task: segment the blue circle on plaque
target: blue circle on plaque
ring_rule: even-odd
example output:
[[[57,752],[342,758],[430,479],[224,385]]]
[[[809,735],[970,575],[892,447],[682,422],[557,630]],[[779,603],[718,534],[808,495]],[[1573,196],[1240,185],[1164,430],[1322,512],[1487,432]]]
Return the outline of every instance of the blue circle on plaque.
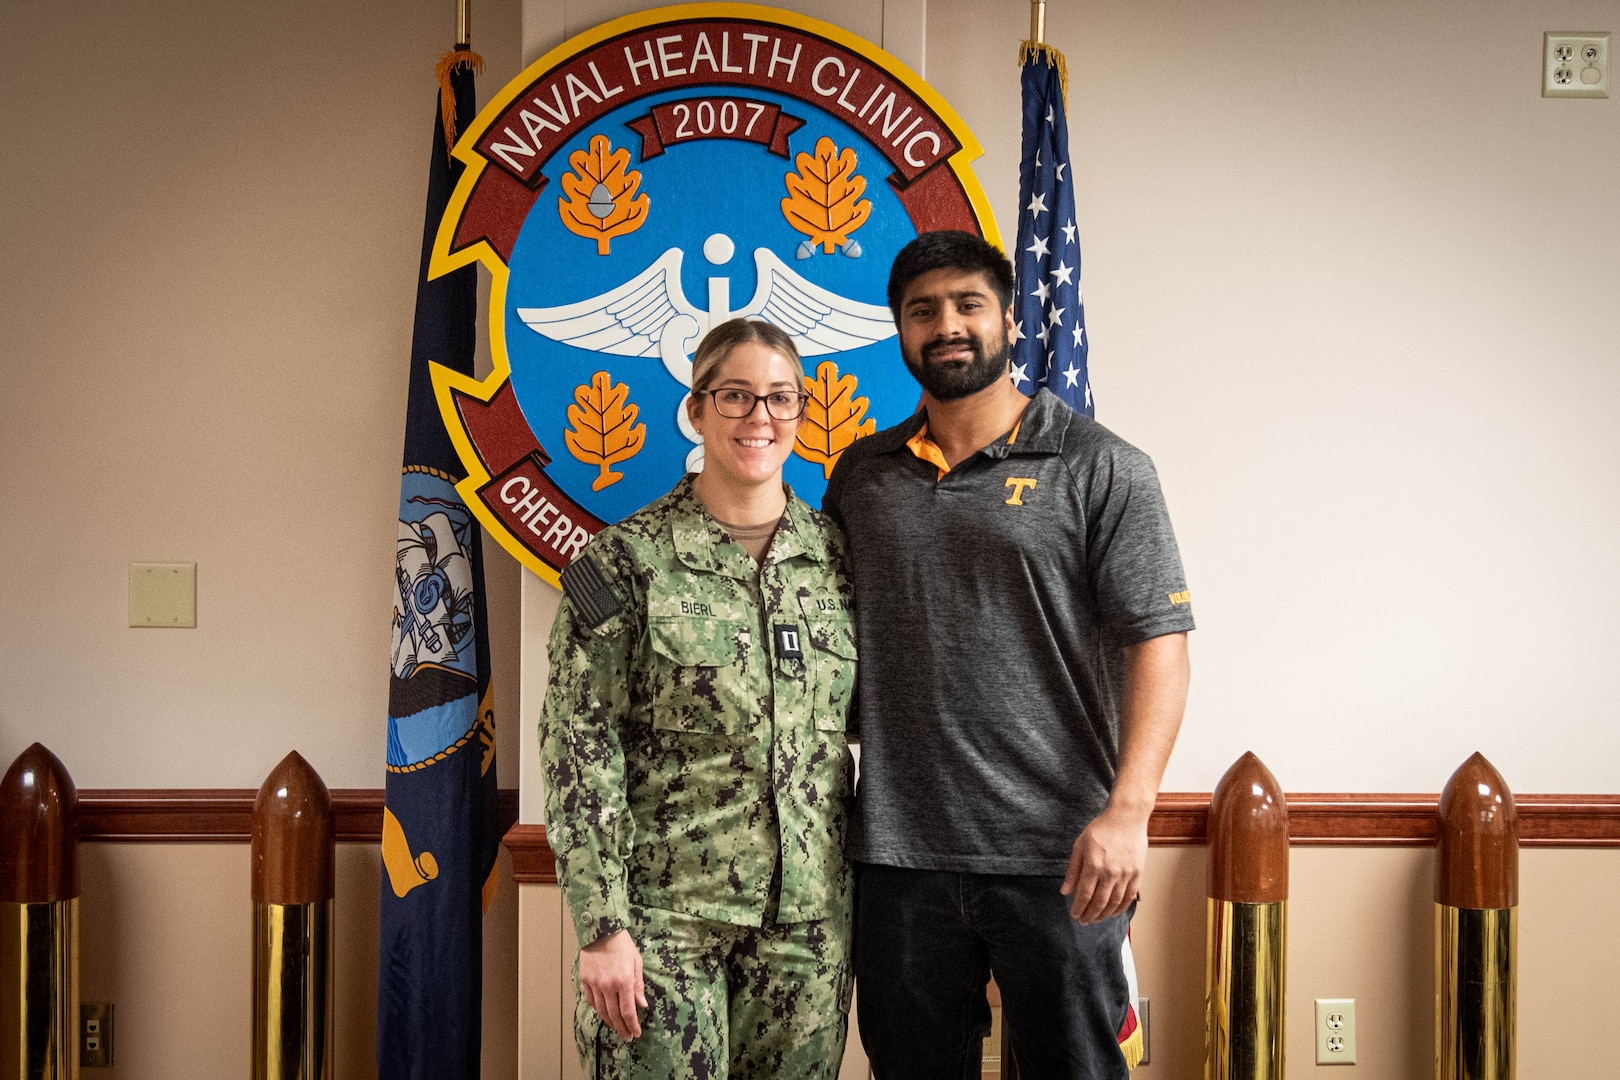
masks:
[[[812,507],[819,504],[831,466],[828,407],[866,434],[898,423],[916,409],[919,390],[900,358],[885,294],[891,259],[917,232],[886,178],[884,157],[854,128],[797,98],[721,84],[642,97],[592,124],[550,156],[547,186],[525,220],[512,251],[504,330],[512,386],[525,418],[552,458],[546,470],[562,490],[604,521],[616,521],[668,491],[701,457],[700,443],[683,421],[692,352],[705,329],[738,314],[775,323],[789,331],[802,351],[807,380],[826,379],[826,403],[814,398],[784,478]],[[674,124],[714,134],[672,143],[643,159],[643,140],[628,123],[663,106]],[[861,218],[832,242],[815,242],[787,216],[801,203],[805,210]],[[786,138],[787,157],[743,136],[747,123],[768,123],[774,109],[805,121]],[[643,222],[601,243],[588,234],[590,221],[645,195]],[[602,442],[625,438],[638,424],[644,428],[636,451],[616,460]],[[597,442],[577,449],[569,431]],[[796,195],[789,181],[813,188],[811,196]],[[569,227],[571,213],[586,227]]]

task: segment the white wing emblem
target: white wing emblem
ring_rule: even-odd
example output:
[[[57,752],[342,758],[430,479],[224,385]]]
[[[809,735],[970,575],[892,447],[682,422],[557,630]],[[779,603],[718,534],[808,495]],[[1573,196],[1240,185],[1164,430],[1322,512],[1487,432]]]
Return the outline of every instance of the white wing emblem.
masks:
[[[557,342],[587,350],[625,356],[658,356],[681,385],[691,386],[690,353],[710,328],[735,316],[764,319],[788,332],[802,356],[809,357],[850,350],[890,338],[896,333],[889,308],[845,298],[805,279],[766,248],[754,250],[759,285],[748,306],[736,312],[728,311],[729,281],[724,277],[710,279],[710,310],[702,311],[688,302],[681,287],[682,250],[671,247],[636,277],[596,297],[553,308],[517,308],[517,316],[534,331]]]
[[[625,356],[660,356],[669,372],[684,385],[690,386],[690,362],[686,357],[708,327],[707,315],[687,302],[680,285],[681,249],[672,247],[634,278],[596,297],[553,308],[517,308],[517,314],[532,330],[555,341],[587,350]]]
[[[787,331],[803,358],[851,350],[893,337],[897,333],[889,308],[859,302],[826,290],[798,274],[768,249],[760,248],[754,251],[759,283],[752,301],[737,316],[762,319]]]

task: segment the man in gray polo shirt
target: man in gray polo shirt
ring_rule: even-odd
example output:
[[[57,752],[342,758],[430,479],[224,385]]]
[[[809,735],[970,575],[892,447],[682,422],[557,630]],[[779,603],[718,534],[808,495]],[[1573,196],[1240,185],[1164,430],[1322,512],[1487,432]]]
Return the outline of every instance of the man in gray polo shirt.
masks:
[[[1044,390],[1026,398],[1008,378],[1012,275],[1003,253],[969,233],[922,234],[897,255],[888,286],[903,358],[923,388],[923,408],[912,419],[845,449],[829,484],[823,507],[849,535],[858,634],[861,771],[852,834],[857,870],[856,959],[861,1037],[879,1080],[976,1077],[989,1015],[984,986],[994,972],[1022,1070],[1035,1078],[1124,1078],[1129,1074],[1116,1039],[1129,1001],[1120,953],[1147,851],[1147,823],[1183,712],[1188,678],[1186,634],[1193,626],[1187,587],[1154,469],[1147,456]]]

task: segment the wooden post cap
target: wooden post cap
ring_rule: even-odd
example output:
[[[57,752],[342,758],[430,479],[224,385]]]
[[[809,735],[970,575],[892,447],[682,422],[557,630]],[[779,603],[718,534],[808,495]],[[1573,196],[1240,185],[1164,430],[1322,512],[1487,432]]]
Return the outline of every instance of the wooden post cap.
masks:
[[[1210,851],[1208,896],[1217,900],[1247,903],[1269,903],[1288,899],[1289,835],[1287,801],[1274,776],[1253,752],[1246,752],[1224,773],[1212,796],[1208,826]]]
[[[1476,752],[1457,769],[1443,789],[1438,808],[1436,902],[1450,907],[1474,909],[1503,909],[1518,905],[1518,823],[1513,796],[1501,776],[1483,755]]]
[[[79,896],[77,848],[79,837],[77,788],[62,762],[48,749],[36,741],[16,758],[0,783],[0,901],[15,903],[54,903]]]
[[[304,904],[333,899],[335,875],[335,822],[330,794],[323,780],[295,750],[280,762],[263,783],[255,798],[251,834],[252,900],[257,903]]]

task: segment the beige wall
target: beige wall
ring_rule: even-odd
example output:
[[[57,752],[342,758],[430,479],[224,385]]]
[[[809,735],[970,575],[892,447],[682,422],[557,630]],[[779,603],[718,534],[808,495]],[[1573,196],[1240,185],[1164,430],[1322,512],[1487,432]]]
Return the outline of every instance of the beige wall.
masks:
[[[18,56],[0,69],[0,194],[0,545],[17,559],[0,603],[0,768],[36,738],[60,754],[81,787],[256,787],[289,749],[298,748],[334,788],[381,786],[390,580],[412,307],[436,86],[432,65],[454,36],[453,7],[440,2],[58,4],[19,0],[0,5],[0,36]],[[248,1066],[250,931],[246,845],[87,845],[83,847],[82,995],[117,1005],[116,1078],[241,1076]],[[379,865],[373,845],[340,845],[336,910],[337,1076],[373,1076]],[[516,1075],[516,888],[508,869],[486,921],[484,1059],[489,1077]],[[198,629],[142,632],[126,628],[126,564],[139,558],[199,562]],[[496,551],[491,568],[498,704],[516,716],[516,568]],[[482,0],[477,42],[489,65],[481,90],[494,91],[518,69],[518,5]],[[500,762],[507,787],[517,784],[515,745]]]
[[[84,1073],[90,1080],[168,1080],[248,1075],[251,1058],[252,912],[247,844],[91,844],[81,845],[81,1001],[115,1004],[114,1067]],[[333,913],[335,1077],[357,1080],[376,1076],[375,1047],[379,864],[373,845],[339,844]],[[502,855],[497,895],[485,917],[483,1043],[484,1076],[492,1080],[517,1076],[517,930],[519,898],[507,855]]]
[[[1434,965],[1433,852],[1424,848],[1295,848],[1291,856],[1286,1016],[1288,1075],[1395,1080],[1419,1080],[1433,1075]],[[1620,852],[1539,849],[1522,852],[1518,989],[1518,1069],[1521,1077],[1598,1076],[1608,1071],[1607,1035],[1620,982]],[[1145,1079],[1202,1077],[1206,848],[1153,848],[1132,933],[1142,993],[1152,1001],[1152,1062],[1137,1073]],[[1358,1063],[1352,1067],[1314,1065],[1314,998],[1344,998],[1357,1001]]]
[[[1556,101],[1538,97],[1542,32],[1573,27],[1620,30],[1620,3],[1594,2],[1446,4],[1375,0],[1339,4],[1290,0],[1094,0],[1048,4],[1049,38],[1067,52],[1072,140],[1098,418],[1154,455],[1170,501],[1199,618],[1189,716],[1166,783],[1170,790],[1210,790],[1224,767],[1248,748],[1262,755],[1289,791],[1434,791],[1469,752],[1482,749],[1519,791],[1620,791],[1620,727],[1612,722],[1620,631],[1602,599],[1620,574],[1620,427],[1612,417],[1620,389],[1620,100]],[[928,5],[929,81],[961,110],[986,147],[979,166],[1004,231],[1014,223],[1017,87],[1007,66],[1026,4],[935,0]]]
[[[349,2],[76,4],[13,0],[0,6],[0,37],[21,51],[0,73],[0,143],[0,443],[0,547],[17,559],[0,603],[0,760],[43,738],[85,787],[255,787],[289,749],[298,748],[332,787],[380,786],[387,684],[391,574],[411,324],[436,86],[432,65],[454,36],[454,5],[435,0],[379,5]],[[132,559],[198,562],[198,626],[194,631],[127,628],[127,565]],[[516,715],[515,567],[497,552],[493,564],[498,706]],[[481,2],[477,43],[490,65],[481,90],[488,95],[518,70],[517,4]]]

